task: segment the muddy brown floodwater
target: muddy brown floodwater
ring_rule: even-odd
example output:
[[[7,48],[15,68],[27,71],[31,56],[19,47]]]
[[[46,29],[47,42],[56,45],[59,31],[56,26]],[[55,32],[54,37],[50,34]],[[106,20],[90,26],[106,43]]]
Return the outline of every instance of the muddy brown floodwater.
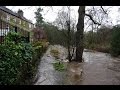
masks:
[[[120,59],[118,58],[114,58],[109,55],[110,54],[105,53],[89,51],[85,50],[83,54],[84,60],[84,62],[83,63],[79,63],[73,62],[65,64],[67,65],[67,70],[62,72],[56,71],[54,69],[52,64],[55,60],[55,58],[54,57],[50,55],[49,51],[51,50],[51,45],[50,47],[42,58],[40,63],[38,72],[37,77],[38,75],[38,79],[35,84],[36,85],[120,85]],[[61,56],[62,60],[66,58],[66,53],[67,55],[66,49],[60,46],[56,46],[59,51],[60,49],[62,54]],[[54,48],[53,46],[52,48]]]
[[[59,58],[61,59],[59,60],[64,60],[67,56],[67,50],[63,47],[59,45],[53,45],[55,46],[50,45],[48,49],[41,59],[41,61],[38,67],[38,72],[36,76],[37,79],[34,85],[63,85],[64,83],[65,74],[66,74],[63,70],[63,72],[56,71],[53,67],[53,64],[52,63],[56,62],[56,61],[55,57],[52,56],[50,52],[52,49],[57,49],[60,53]]]
[[[83,55],[84,59],[84,63],[79,63],[79,65],[78,65],[75,62],[71,64],[70,63],[69,72],[68,75],[66,84],[69,85],[120,85],[120,59],[118,58],[114,58],[109,55],[109,54],[98,52],[84,52]],[[82,73],[80,76],[78,73],[80,70],[79,71],[77,70],[78,69],[82,69]],[[74,72],[72,71],[70,71],[72,69],[74,69]],[[75,65],[77,65],[77,67],[77,69],[76,68]],[[77,73],[73,73],[75,72]]]

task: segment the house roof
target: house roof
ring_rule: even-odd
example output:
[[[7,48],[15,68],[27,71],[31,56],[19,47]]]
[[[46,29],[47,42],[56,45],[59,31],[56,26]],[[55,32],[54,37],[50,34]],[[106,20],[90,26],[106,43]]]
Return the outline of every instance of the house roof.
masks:
[[[1,10],[10,14],[19,18],[28,22],[29,23],[33,24],[30,20],[26,19],[23,15],[21,18],[18,14],[19,13],[16,13],[9,9],[4,6],[0,6],[0,8]]]

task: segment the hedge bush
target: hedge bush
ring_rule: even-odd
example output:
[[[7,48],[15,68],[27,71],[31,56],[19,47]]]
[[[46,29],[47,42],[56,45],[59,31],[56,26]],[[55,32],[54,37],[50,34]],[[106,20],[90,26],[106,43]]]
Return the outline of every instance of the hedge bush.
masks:
[[[26,84],[26,81],[27,77],[32,78],[32,71],[31,73],[32,67],[32,56],[34,53],[34,51],[31,44],[29,43],[27,43],[22,39],[20,34],[19,33],[11,32],[6,36],[5,41],[5,43],[1,44],[0,47],[0,85],[11,85],[22,84]]]

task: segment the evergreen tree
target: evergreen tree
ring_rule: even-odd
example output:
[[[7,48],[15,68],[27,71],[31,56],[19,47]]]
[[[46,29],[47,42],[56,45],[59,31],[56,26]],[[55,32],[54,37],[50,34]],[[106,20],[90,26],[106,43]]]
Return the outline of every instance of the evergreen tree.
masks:
[[[40,26],[42,26],[44,22],[43,18],[44,19],[42,16],[41,12],[44,10],[40,7],[39,7],[35,13],[36,17],[35,15],[36,21],[36,26],[42,27]]]

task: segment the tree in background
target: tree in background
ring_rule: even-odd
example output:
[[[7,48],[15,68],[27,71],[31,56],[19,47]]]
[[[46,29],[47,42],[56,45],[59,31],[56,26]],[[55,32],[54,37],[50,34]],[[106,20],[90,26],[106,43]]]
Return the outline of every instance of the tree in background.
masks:
[[[45,21],[43,25],[43,21],[43,17],[41,20],[41,17],[43,16],[40,15],[41,9],[39,10],[38,8],[37,12],[40,12],[38,13],[40,14],[36,13],[36,17],[39,16],[40,18],[40,19],[36,20],[39,26],[44,25],[43,26],[46,32],[49,40],[49,42],[51,42],[55,44],[63,44],[63,42],[66,42],[68,46],[71,42],[71,30],[72,32],[71,28],[71,24],[72,26],[71,21],[72,21],[70,17],[70,10],[69,6],[67,6],[68,10],[68,11],[66,14],[65,12],[59,13],[57,20],[56,18],[57,24],[58,26],[57,27],[54,25],[46,22]],[[79,14],[78,22],[77,27],[77,31],[75,35],[77,37],[74,39],[76,46],[76,54],[75,61],[83,62],[82,61],[82,57],[84,46],[84,34],[83,36],[84,30],[84,17],[87,16],[92,22],[92,28],[94,23],[95,24],[97,25],[97,28],[100,26],[102,21],[104,17],[103,16],[103,15],[108,13],[106,13],[108,11],[104,10],[102,6],[100,6],[100,13],[105,13],[103,14],[101,14],[101,17],[96,19],[96,16],[100,15],[97,13],[99,11],[94,9],[96,8],[94,8],[87,10],[86,10],[85,6],[79,6],[78,14]],[[69,46],[68,48],[70,51],[70,46]],[[92,34],[93,32],[94,27],[92,30]],[[66,36],[67,38],[65,41]],[[65,33],[62,32],[64,31]],[[69,55],[70,57],[70,52]]]
[[[35,25],[39,27],[41,27],[43,25],[44,21],[43,19],[44,19],[41,13],[43,10],[40,6],[35,13],[36,17],[35,15],[36,20],[36,24]]]
[[[113,27],[113,30],[111,44],[111,54],[114,56],[119,56],[120,54],[120,26],[117,25]]]
[[[68,60],[71,61],[74,53],[74,49],[75,43],[74,44],[75,39],[74,36],[75,38],[74,34],[75,36],[74,31],[75,27],[74,29],[75,22],[73,21],[75,21],[71,16],[71,10],[70,6],[66,6],[68,7],[64,7],[60,10],[56,19],[54,22],[55,25],[59,27],[59,29],[63,32],[64,38],[66,41],[65,43],[67,44],[68,54]],[[65,9],[68,11],[63,10]]]
[[[45,40],[46,42],[47,38],[43,25],[44,27],[45,21],[42,19],[44,19],[41,13],[43,10],[40,6],[35,13],[36,23],[35,24],[36,26],[37,27],[32,30],[33,34],[33,40],[36,41]]]
[[[78,14],[79,12],[78,21],[77,27],[76,38],[76,57],[75,61],[82,62],[83,48],[84,50],[83,45],[83,36],[84,28],[84,24],[85,10],[85,6],[79,6]]]
[[[79,6],[78,13],[78,21],[77,26],[76,39],[76,57],[75,61],[82,62],[83,51],[84,49],[84,39],[83,41],[84,35],[83,36],[84,30],[84,17],[87,16],[88,16],[91,21],[95,24],[99,25],[100,27],[101,23],[98,21],[94,20],[93,16],[89,13],[86,13],[86,7],[84,6]],[[100,8],[102,12],[100,13],[104,12],[103,13],[107,14],[107,11],[102,8],[104,7],[100,6]],[[93,11],[95,11],[94,9]]]
[[[91,30],[87,32],[84,33],[84,38],[85,48],[94,50],[107,53],[110,51],[110,45],[112,33],[113,29],[107,26],[101,26],[97,31],[93,31]]]
[[[50,42],[50,44],[57,44],[66,45],[63,43],[67,41],[64,41],[63,37],[64,39],[64,35],[62,35],[62,33],[58,28],[58,27],[49,22],[44,21],[43,18],[42,14],[40,13],[44,10],[40,8],[42,7],[39,7],[35,13],[36,17],[35,16],[36,20],[36,24],[37,28],[41,28],[38,30],[41,30],[45,32],[48,42]],[[47,6],[44,7],[49,8]],[[48,14],[48,11],[47,12]]]

